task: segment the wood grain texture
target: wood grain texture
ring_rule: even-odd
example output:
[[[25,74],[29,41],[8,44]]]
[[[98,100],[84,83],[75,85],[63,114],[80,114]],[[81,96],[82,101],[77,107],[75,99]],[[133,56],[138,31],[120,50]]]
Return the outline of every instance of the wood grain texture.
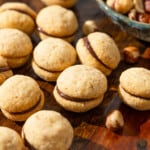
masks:
[[[63,114],[71,123],[74,128],[74,139],[70,150],[146,150],[150,149],[150,111],[146,111],[142,112],[134,110],[123,104],[116,91],[118,84],[118,80],[120,75],[122,71],[128,68],[136,66],[141,66],[150,69],[150,60],[140,59],[139,63],[134,65],[127,65],[122,61],[116,70],[108,77],[109,83],[109,87],[102,104],[94,109],[87,112],[79,114],[66,111],[57,104],[53,97],[52,93],[55,83],[46,82],[38,78],[34,73],[30,65],[30,61],[24,66],[18,69],[12,71],[16,74],[23,74],[28,75],[36,79],[43,90],[45,94],[46,100],[45,104],[44,109],[53,110],[57,111]],[[132,37],[125,32],[120,29],[118,25],[113,24],[98,7],[95,0],[80,0],[77,4],[73,9],[77,15],[80,25],[76,40],[75,39],[74,46],[76,42],[80,37],[84,36],[81,30],[82,25],[86,19],[95,19],[98,24],[100,32],[105,32],[112,36],[116,42],[119,47],[120,52],[124,46],[132,45],[137,46],[142,51],[150,44],[138,40]],[[106,129],[105,124],[105,119],[109,111],[114,109],[119,109],[123,114],[125,121],[125,125],[122,131],[117,133]],[[14,122],[7,119],[0,113],[0,125],[9,127],[15,129],[20,134],[23,123]],[[20,2],[24,2],[33,8],[37,13],[44,6],[40,0],[17,0]],[[37,37],[33,36],[32,39],[35,47],[39,40]],[[9,1],[14,1],[12,0],[0,0],[0,4]]]

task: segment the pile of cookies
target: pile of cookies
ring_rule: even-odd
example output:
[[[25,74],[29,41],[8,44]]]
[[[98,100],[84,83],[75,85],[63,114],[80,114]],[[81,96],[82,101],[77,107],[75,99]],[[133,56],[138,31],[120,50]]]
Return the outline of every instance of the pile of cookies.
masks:
[[[0,84],[0,108],[5,117],[13,121],[25,121],[22,130],[21,138],[14,130],[4,127],[0,127],[0,149],[5,150],[9,149],[20,150],[25,149],[25,146],[31,149],[45,150],[49,149],[54,150],[65,150],[70,147],[73,139],[73,128],[67,119],[59,113],[51,110],[40,110],[44,108],[45,98],[44,93],[34,78],[25,75],[13,74],[14,69],[22,67],[31,60],[31,65],[34,72],[37,76],[46,82],[56,82],[53,94],[56,101],[60,106],[69,111],[76,112],[86,112],[101,104],[108,89],[108,83],[107,78],[111,73],[119,64],[121,59],[120,52],[116,43],[108,34],[100,32],[95,32],[87,34],[85,37],[81,37],[76,43],[74,47],[72,43],[74,40],[79,27],[78,19],[73,11],[67,8],[73,7],[76,4],[77,0],[70,0],[66,1],[62,0],[41,0],[47,5],[37,13],[27,5],[23,3],[19,3],[15,2],[5,3],[0,6]],[[150,90],[149,86],[150,78],[150,71],[143,68],[134,68],[123,72],[120,78],[119,92],[124,102],[128,105],[139,110],[146,110],[150,109],[149,102],[146,100],[150,98]],[[41,40],[34,48],[30,37],[33,33]],[[123,116],[121,122],[121,127],[123,127]],[[17,137],[11,142],[12,136]],[[141,82],[144,88],[138,88],[141,84]],[[120,114],[114,116],[121,116]]]

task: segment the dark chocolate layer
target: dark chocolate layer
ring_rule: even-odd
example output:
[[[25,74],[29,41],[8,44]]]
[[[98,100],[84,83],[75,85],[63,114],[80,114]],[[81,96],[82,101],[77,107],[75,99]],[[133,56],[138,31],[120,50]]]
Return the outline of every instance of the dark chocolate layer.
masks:
[[[48,70],[40,66],[34,61],[34,62],[39,68],[48,72],[55,73],[60,73],[62,71],[54,71]]]
[[[57,93],[63,98],[67,100],[72,101],[81,102],[90,101],[96,98],[90,98],[88,99],[89,98],[84,99],[86,98],[81,98],[71,97],[67,95],[60,91],[58,87],[56,87]]]
[[[7,66],[3,66],[5,67],[0,67],[0,73],[7,71],[9,71],[11,69]]]
[[[150,100],[150,98],[144,98],[146,97],[136,95],[131,93],[125,89],[126,88],[121,87],[125,92],[132,96],[146,100]]]
[[[32,15],[25,11],[18,9],[13,8],[10,8],[6,10],[11,10],[16,11],[20,13],[24,14],[31,17],[33,20],[35,19]]]
[[[96,54],[91,45],[87,37],[85,37],[83,38],[84,44],[92,56],[99,62],[101,63],[99,64],[101,64],[106,68],[110,70],[112,70],[112,69],[101,61]]]
[[[58,36],[52,35],[43,30],[41,27],[37,27],[37,30],[42,33],[46,35],[47,36],[55,37],[58,38],[56,37],[61,38],[69,38],[75,35],[76,33],[76,31],[71,34],[72,35],[62,36]]]
[[[41,100],[41,95],[40,97],[36,104],[29,108],[21,112],[8,112],[13,115],[18,115],[27,113],[33,110],[40,104]]]

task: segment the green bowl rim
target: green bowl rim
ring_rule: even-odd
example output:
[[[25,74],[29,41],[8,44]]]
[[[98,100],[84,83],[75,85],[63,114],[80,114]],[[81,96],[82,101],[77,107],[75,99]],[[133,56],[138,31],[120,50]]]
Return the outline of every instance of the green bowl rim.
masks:
[[[134,21],[123,15],[119,13],[118,13],[105,4],[106,3],[102,1],[104,0],[95,0],[100,4],[98,5],[102,5],[102,7],[105,11],[107,14],[107,12],[114,15],[115,17],[121,20],[124,20],[122,21],[129,25],[133,27],[134,29],[134,27],[137,28],[150,29],[150,24],[141,23],[137,21]]]

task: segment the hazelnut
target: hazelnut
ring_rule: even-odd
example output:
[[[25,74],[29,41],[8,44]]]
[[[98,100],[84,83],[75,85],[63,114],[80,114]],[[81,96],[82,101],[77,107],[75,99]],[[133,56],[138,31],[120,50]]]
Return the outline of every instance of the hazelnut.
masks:
[[[84,34],[87,35],[90,33],[94,32],[99,30],[95,20],[88,20],[84,22],[82,29]]]
[[[124,14],[130,11],[133,6],[133,0],[107,0],[106,3],[107,5],[116,11],[120,13]]]
[[[142,13],[138,15],[137,19],[139,22],[146,23],[150,23],[150,14],[144,13]]]
[[[134,20],[138,19],[137,18],[137,13],[136,9],[131,9],[129,13],[128,14],[129,19]]]
[[[123,54],[124,60],[126,63],[131,63],[132,64],[133,63],[137,63],[139,59],[140,55],[139,49],[137,47],[131,46],[127,46],[129,47],[125,47],[123,50]]]
[[[146,59],[150,59],[150,47],[146,48],[144,52],[141,56],[142,58]]]
[[[113,131],[121,130],[122,129],[124,125],[124,121],[122,113],[118,110],[115,110],[111,111],[108,115],[106,119],[106,123],[105,124],[107,128]]]
[[[150,0],[145,0],[144,4],[145,10],[146,12],[150,13]]]

